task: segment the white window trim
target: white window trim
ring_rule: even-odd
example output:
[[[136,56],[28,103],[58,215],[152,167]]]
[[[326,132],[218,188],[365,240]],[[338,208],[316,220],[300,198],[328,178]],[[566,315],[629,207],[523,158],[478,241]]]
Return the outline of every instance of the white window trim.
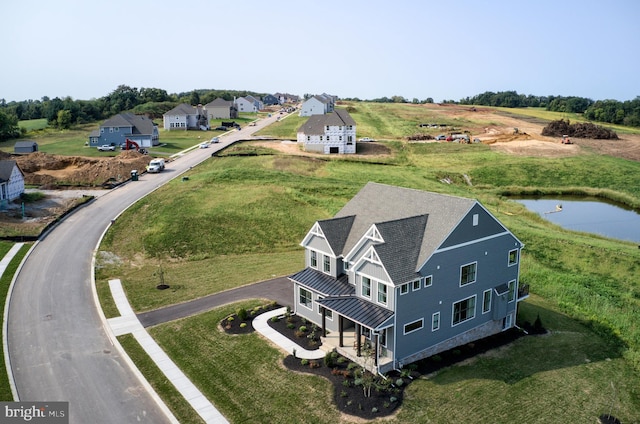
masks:
[[[324,298],[320,296],[318,296],[316,303],[317,303],[318,307],[318,312],[321,317],[322,317],[322,310],[323,306],[319,303],[317,301],[321,300]],[[325,308],[325,310],[329,312],[332,315],[328,316],[325,313],[325,318],[331,321],[333,321],[333,311],[329,310]]]
[[[493,290],[492,289],[488,289],[483,292],[482,309],[482,314],[485,314],[490,312],[491,311],[492,293]],[[487,310],[485,312],[484,307],[484,302],[485,294],[488,293],[489,293],[489,306]]]
[[[424,328],[424,318],[420,318],[420,319],[403,325],[403,335],[407,335],[415,332],[420,330]],[[417,323],[420,322],[420,327],[417,328],[408,332],[406,332],[406,327],[413,324]]]
[[[405,283],[400,286],[400,295],[406,295],[408,292],[409,294],[409,283]]]
[[[376,289],[376,303],[386,306],[388,305],[388,301],[389,293],[388,286],[383,283],[384,282],[378,281],[377,280]],[[380,299],[380,286],[382,286],[386,288],[385,297],[386,298],[385,302],[382,302],[378,299]]]
[[[299,288],[298,295],[298,303],[302,306],[312,311],[313,311],[313,292],[303,287],[297,287]],[[310,294],[310,300],[311,298],[310,306],[308,306],[304,303],[300,302],[301,292],[301,290],[304,290]]]
[[[518,249],[513,249],[509,251],[508,256],[508,265],[509,267],[517,265],[519,261],[519,254]],[[509,258],[510,258],[512,252],[516,251],[516,258],[514,262],[512,263],[511,263]]]
[[[451,326],[454,327],[458,325],[460,325],[469,321],[476,318],[477,301],[477,297],[474,293],[474,295],[461,299],[452,303],[451,312]],[[464,320],[454,324],[455,312],[455,304],[463,302],[468,300],[472,298],[474,298],[474,301],[473,316]]]
[[[424,288],[431,287],[433,283],[433,279],[432,275],[431,275],[424,277],[424,285],[422,286],[426,287]],[[428,285],[427,283],[428,281]]]
[[[476,282],[477,280],[478,270],[477,261],[474,261],[460,266],[459,279],[459,287],[462,287],[467,286]],[[464,267],[470,266],[471,265],[475,265],[475,270],[474,277],[473,281],[468,282],[464,284],[462,284],[462,271]]]
[[[372,279],[369,277],[360,275],[360,293],[363,298],[371,299],[372,291],[371,282],[372,284]],[[363,278],[365,278],[369,280],[369,295],[365,295],[363,290],[364,286]]]
[[[310,267],[317,270],[318,268],[318,257],[319,255],[317,251],[310,249],[309,264]],[[313,256],[315,253],[315,266],[313,263],[314,258]]]
[[[412,291],[416,291],[420,290],[422,285],[420,279],[419,279],[411,282],[411,287]],[[416,282],[417,284],[417,289],[416,286]]]
[[[517,287],[516,280],[512,280],[507,283],[509,288],[508,297],[511,292],[511,286],[513,283],[513,299],[509,300],[508,299],[508,303],[512,303],[512,302],[516,301],[517,297]]]
[[[440,312],[436,312],[432,314],[432,332],[437,331],[440,329],[441,316]],[[434,327],[434,319],[436,316],[436,315],[438,316],[437,327]]]

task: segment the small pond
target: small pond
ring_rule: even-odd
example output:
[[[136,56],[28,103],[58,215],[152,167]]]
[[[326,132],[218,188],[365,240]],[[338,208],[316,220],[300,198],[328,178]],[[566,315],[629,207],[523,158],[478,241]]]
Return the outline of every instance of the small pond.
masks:
[[[630,209],[626,209],[618,205],[608,203],[591,198],[587,199],[573,198],[558,199],[540,198],[529,198],[527,199],[512,199],[527,207],[531,211],[536,212],[546,219],[564,228],[569,230],[593,233],[608,237],[640,243],[640,214]]]

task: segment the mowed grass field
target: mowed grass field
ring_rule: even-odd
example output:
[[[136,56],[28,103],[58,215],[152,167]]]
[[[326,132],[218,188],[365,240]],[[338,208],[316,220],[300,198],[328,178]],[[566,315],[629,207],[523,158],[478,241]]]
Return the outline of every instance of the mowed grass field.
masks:
[[[251,145],[237,146],[189,171],[189,181],[173,181],[134,205],[111,227],[98,253],[96,279],[100,300],[108,317],[117,315],[106,286],[109,278],[121,278],[135,311],[145,311],[300,270],[303,266],[303,252],[299,243],[316,220],[332,217],[368,180],[478,199],[526,245],[521,260],[521,284],[530,284],[532,296],[520,305],[519,322],[541,319],[550,334],[522,338],[510,345],[410,384],[400,411],[386,423],[509,422],[595,422],[600,414],[611,412],[624,423],[640,422],[640,289],[637,277],[640,273],[640,258],[636,244],[562,230],[508,198],[509,193],[587,193],[616,199],[633,206],[640,204],[640,163],[588,153],[558,159],[518,156],[497,152],[485,145],[407,144],[398,140],[416,132],[416,123],[433,122],[462,127],[478,127],[496,122],[465,121],[416,105],[354,103],[350,112],[358,124],[358,135],[381,139],[391,154],[377,157],[318,157],[290,156],[262,147],[252,150],[258,156],[244,156]],[[198,316],[153,327],[149,332],[231,422],[316,423],[359,422],[340,415],[331,403],[332,389],[322,378],[285,371],[279,364],[284,355],[258,335],[228,336],[218,328],[219,321],[242,306],[247,308],[262,303],[256,300],[226,306]],[[201,422],[130,338],[123,337],[125,347],[181,422]],[[292,116],[263,130],[261,135],[291,140],[304,119]],[[161,267],[170,290],[156,291]],[[185,132],[178,143],[190,144],[196,132]],[[453,184],[439,182],[447,176]],[[474,183],[466,185],[464,174]]]
[[[549,223],[504,195],[521,190],[575,193],[581,191],[640,202],[640,163],[589,154],[557,159],[513,156],[496,152],[486,145],[410,144],[389,141],[390,156],[370,158],[290,156],[260,147],[258,156],[235,156],[235,151],[246,153],[247,146],[240,146],[191,170],[188,181],[174,181],[134,205],[109,231],[101,249],[122,259],[120,263],[105,264],[98,272],[97,284],[107,310],[111,307],[105,281],[109,278],[121,278],[136,311],[145,311],[276,276],[296,272],[303,267],[303,253],[298,244],[315,221],[333,216],[368,180],[478,199],[526,244],[521,263],[521,284],[530,284],[532,296],[522,304],[519,319],[531,322],[539,315],[551,334],[521,339],[510,346],[411,384],[401,411],[390,422],[404,423],[425,422],[443,423],[471,418],[474,422],[589,422],[610,411],[624,422],[640,421],[640,388],[637,383],[640,369],[640,289],[636,278],[640,271],[637,245],[563,230]],[[202,315],[158,326],[150,331],[183,369],[233,423],[268,417],[268,422],[323,422],[351,422],[330,406],[315,407],[318,398],[328,405],[331,387],[315,377],[295,375],[280,368],[277,361],[284,356],[258,336],[228,336],[218,330],[217,323],[239,306],[233,305]],[[160,265],[171,290],[155,290]],[[144,216],[145,225],[129,225]],[[258,393],[270,402],[254,402]],[[463,174],[470,176],[473,186],[465,184]],[[446,175],[454,184],[439,182]],[[303,402],[297,393],[309,394]]]

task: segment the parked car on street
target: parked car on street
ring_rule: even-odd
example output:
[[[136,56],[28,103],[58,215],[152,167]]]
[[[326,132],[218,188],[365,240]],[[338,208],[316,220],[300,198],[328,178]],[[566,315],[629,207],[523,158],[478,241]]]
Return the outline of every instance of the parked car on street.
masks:
[[[209,143],[205,142],[203,144],[202,142],[199,146],[200,149],[204,149],[209,147]]]
[[[357,141],[364,142],[373,142],[376,140],[368,137],[364,137],[362,138],[361,138]]]
[[[115,151],[115,146],[109,145],[102,145],[97,147],[98,151]]]
[[[228,129],[227,127],[223,126],[219,126],[215,128],[214,129],[214,130],[223,131],[227,131]]]

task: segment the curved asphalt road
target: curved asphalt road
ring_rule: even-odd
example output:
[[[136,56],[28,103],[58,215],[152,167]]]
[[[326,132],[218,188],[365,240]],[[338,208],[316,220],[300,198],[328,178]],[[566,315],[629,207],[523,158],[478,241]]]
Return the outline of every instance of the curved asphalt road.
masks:
[[[139,181],[126,184],[98,198],[94,202],[70,215],[33,248],[18,274],[11,294],[6,325],[6,334],[9,360],[8,369],[13,375],[16,400],[35,401],[69,401],[69,422],[81,424],[92,423],[161,423],[170,421],[158,404],[137,378],[126,361],[113,346],[105,329],[105,324],[94,300],[92,259],[95,248],[111,220],[135,201],[186,170],[209,158],[212,152],[240,139],[247,131],[240,131],[221,137],[221,143],[212,145],[210,149],[198,149],[168,164],[163,173],[141,175]],[[258,122],[256,130],[275,120],[275,116]]]

